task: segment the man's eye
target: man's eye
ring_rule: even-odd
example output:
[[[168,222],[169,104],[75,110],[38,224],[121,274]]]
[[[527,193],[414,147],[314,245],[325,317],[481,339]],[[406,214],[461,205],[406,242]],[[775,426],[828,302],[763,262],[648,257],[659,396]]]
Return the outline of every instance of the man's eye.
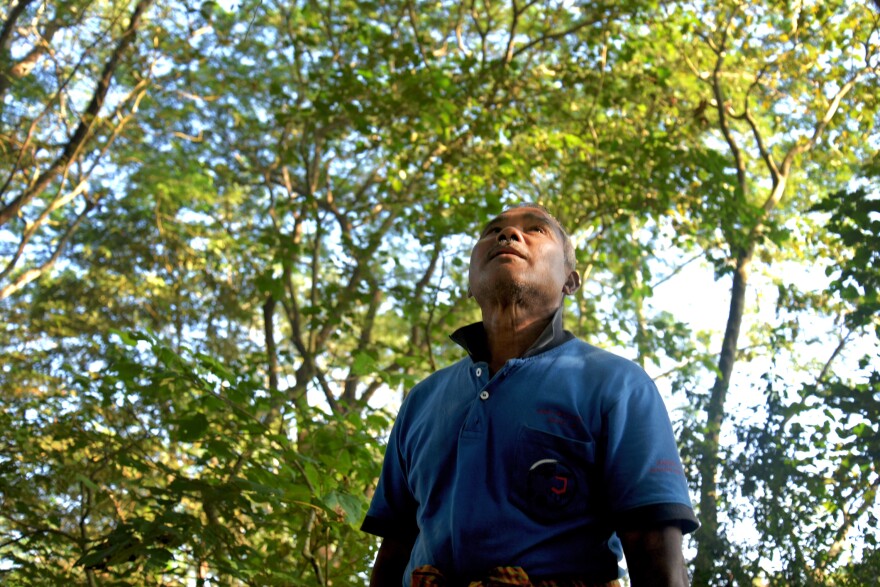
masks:
[[[546,232],[546,227],[542,226],[536,226],[532,228],[532,231],[535,231],[545,235]]]

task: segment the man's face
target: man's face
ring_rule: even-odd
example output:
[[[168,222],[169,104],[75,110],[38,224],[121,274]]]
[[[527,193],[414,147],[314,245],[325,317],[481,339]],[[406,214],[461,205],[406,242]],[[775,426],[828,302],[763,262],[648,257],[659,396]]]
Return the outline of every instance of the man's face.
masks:
[[[469,283],[471,292],[481,306],[493,299],[508,303],[513,302],[559,306],[563,294],[573,292],[580,285],[577,272],[566,268],[563,237],[552,218],[538,208],[523,207],[507,210],[486,225],[472,251],[469,272]]]

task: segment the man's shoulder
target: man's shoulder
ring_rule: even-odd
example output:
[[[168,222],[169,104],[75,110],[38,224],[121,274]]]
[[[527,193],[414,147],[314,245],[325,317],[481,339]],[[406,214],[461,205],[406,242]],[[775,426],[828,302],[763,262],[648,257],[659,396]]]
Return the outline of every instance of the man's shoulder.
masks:
[[[653,381],[643,368],[633,360],[615,352],[607,350],[586,342],[579,338],[575,338],[555,349],[566,360],[566,365],[576,370],[580,370],[592,380],[599,380],[608,383],[625,383],[629,385],[653,385]]]
[[[635,361],[620,354],[616,351],[607,350],[587,342],[575,336],[573,339],[560,347],[561,352],[577,355],[583,359],[588,361],[594,365],[606,365],[617,368],[628,369],[633,369],[637,371],[644,371]]]

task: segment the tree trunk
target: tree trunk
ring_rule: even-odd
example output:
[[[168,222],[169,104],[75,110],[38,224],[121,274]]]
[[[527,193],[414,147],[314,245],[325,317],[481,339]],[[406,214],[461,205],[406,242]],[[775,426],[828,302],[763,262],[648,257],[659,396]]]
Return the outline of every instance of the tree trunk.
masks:
[[[707,412],[707,419],[698,468],[701,480],[700,495],[700,516],[701,528],[698,533],[698,549],[695,561],[694,580],[695,585],[710,585],[715,562],[723,558],[722,548],[724,542],[719,532],[717,476],[720,459],[720,432],[725,418],[725,404],[736,357],[737,344],[745,306],[745,299],[754,247],[753,242],[746,251],[738,257],[732,283],[729,313],[718,364],[718,373],[712,389]]]

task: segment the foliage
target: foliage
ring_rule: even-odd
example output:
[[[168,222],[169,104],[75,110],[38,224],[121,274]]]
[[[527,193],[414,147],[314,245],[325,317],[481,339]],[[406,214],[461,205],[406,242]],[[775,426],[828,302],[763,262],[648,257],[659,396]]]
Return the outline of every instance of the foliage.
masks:
[[[78,2],[54,4],[24,0],[6,7],[0,39],[0,146],[4,155],[0,167],[0,226],[3,230],[0,299],[8,297],[56,265],[69,239],[112,190],[113,176],[105,164],[110,150],[133,118],[151,80],[146,59],[130,58],[131,48],[135,44],[152,1],[99,3]],[[121,68],[136,79],[117,93],[110,90]]]
[[[790,383],[777,365],[767,377],[766,417],[757,423],[737,426],[744,450],[730,468],[741,471],[744,484],[737,491],[755,507],[755,519],[765,545],[770,543],[781,560],[781,572],[768,578],[771,584],[789,585],[862,584],[870,569],[875,569],[878,540],[876,518],[878,475],[876,456],[879,452],[876,440],[880,431],[880,374],[877,370],[878,349],[876,344],[862,345],[856,356],[858,368],[845,376],[831,367],[851,340],[876,332],[877,322],[875,282],[878,274],[871,259],[880,244],[875,178],[867,177],[862,188],[834,193],[812,207],[813,212],[827,214],[827,244],[835,244],[840,264],[829,265],[827,272],[832,279],[823,301],[790,290],[785,292],[779,309],[792,307],[799,301],[814,311],[830,306],[837,314],[838,343],[814,379],[798,388]],[[849,536],[858,536],[863,553],[861,563],[837,564]],[[752,565],[758,566],[758,557],[751,553]]]
[[[377,474],[378,457],[373,437],[387,426],[387,420],[377,413],[365,419],[328,416],[314,410],[300,415],[300,425],[290,429],[291,411],[283,408],[274,420],[271,416],[284,399],[262,388],[262,377],[253,371],[259,360],[222,364],[211,356],[186,349],[174,350],[152,336],[118,333],[125,345],[107,344],[107,366],[84,374],[71,369],[66,384],[36,403],[12,404],[4,414],[19,425],[7,428],[3,444],[27,448],[26,437],[40,441],[4,464],[10,474],[4,477],[3,495],[15,505],[5,518],[16,538],[7,555],[16,568],[19,582],[30,576],[34,584],[74,582],[81,572],[120,584],[168,583],[168,576],[183,584],[189,569],[206,569],[200,578],[215,581],[226,575],[250,583],[312,584],[314,576],[325,577],[331,566],[338,582],[357,581],[353,570],[364,566],[369,549],[350,537],[360,523],[368,488]],[[71,562],[65,566],[45,565],[49,550]],[[302,556],[310,562],[309,568],[295,562]],[[329,549],[340,541],[346,548]]]
[[[415,381],[458,356],[446,334],[479,315],[465,294],[467,246],[479,226],[513,200],[542,201],[572,230],[585,286],[568,303],[567,327],[594,343],[621,349],[655,375],[681,409],[673,414],[703,525],[693,563],[696,584],[854,584],[876,572],[876,391],[875,354],[852,355],[877,343],[877,198],[869,163],[877,111],[878,20],[865,2],[508,2],[156,2],[22,0],[1,9],[0,58],[0,348],[0,570],[5,584],[210,584],[363,585],[376,544],[356,530],[373,486],[392,407]],[[732,288],[723,332],[701,331],[682,308],[658,307],[657,292],[699,263]],[[779,267],[828,267],[829,288],[788,283]],[[755,293],[764,278],[777,312],[769,317]],[[835,350],[818,361],[804,350],[829,345]],[[747,405],[751,389],[765,390],[761,405]],[[756,529],[756,540],[737,534],[743,524]],[[805,322],[833,324],[819,334]]]
[[[841,191],[814,206],[813,210],[831,213],[827,229],[839,242],[847,254],[838,267],[829,267],[827,273],[834,277],[830,287],[853,309],[847,316],[846,325],[851,328],[870,327],[877,329],[880,325],[876,319],[880,311],[878,292],[880,288],[880,273],[877,269],[880,264],[880,215],[880,200],[877,195],[877,177],[872,182],[853,191]]]

